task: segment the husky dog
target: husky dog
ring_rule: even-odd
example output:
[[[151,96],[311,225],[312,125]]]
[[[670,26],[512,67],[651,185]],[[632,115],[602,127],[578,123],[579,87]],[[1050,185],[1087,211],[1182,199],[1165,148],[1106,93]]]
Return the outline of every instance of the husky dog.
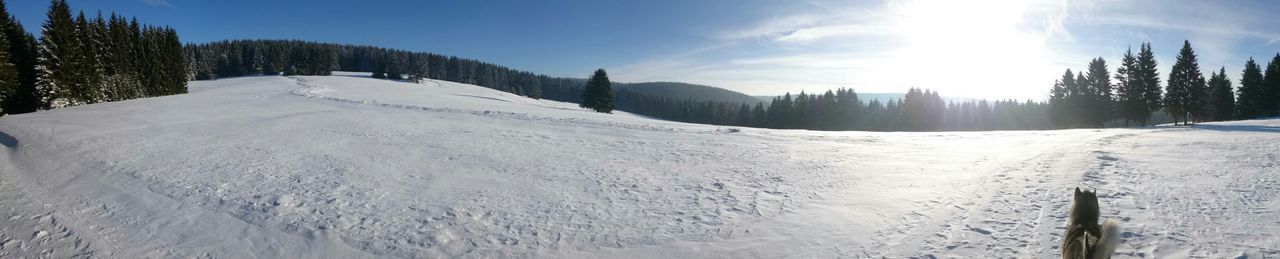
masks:
[[[1063,238],[1063,242],[1061,246],[1063,259],[1109,259],[1120,242],[1120,227],[1117,221],[1107,220],[1100,228],[1099,223],[1100,212],[1096,192],[1088,191],[1082,191],[1076,187],[1073,205],[1069,217],[1067,231]]]

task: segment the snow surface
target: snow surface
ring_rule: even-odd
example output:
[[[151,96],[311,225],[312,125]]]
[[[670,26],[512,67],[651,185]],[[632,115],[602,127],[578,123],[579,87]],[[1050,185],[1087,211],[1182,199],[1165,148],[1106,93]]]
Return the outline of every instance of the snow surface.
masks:
[[[1054,258],[1074,186],[1098,189],[1104,217],[1121,220],[1126,228],[1116,258],[1259,258],[1280,256],[1280,119],[1138,129],[924,133],[821,132],[722,127],[659,121],[625,113],[599,114],[565,103],[530,99],[470,85],[439,81],[420,84],[371,79],[356,72],[331,76],[251,77],[191,82],[191,94],[89,105],[0,118],[0,257],[108,257],[353,258],[376,257],[780,257],[795,258],[866,257]]]

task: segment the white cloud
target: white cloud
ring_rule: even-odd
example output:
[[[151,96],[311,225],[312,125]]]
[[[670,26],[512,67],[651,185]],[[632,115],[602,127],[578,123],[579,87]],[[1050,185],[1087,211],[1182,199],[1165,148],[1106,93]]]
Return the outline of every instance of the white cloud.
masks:
[[[150,5],[164,7],[172,7],[172,5],[166,0],[142,0],[143,2],[148,4]]]
[[[781,42],[804,43],[817,41],[819,40],[840,37],[864,36],[873,34],[886,33],[881,27],[872,25],[858,24],[842,24],[840,25],[828,25],[797,29],[774,39]]]

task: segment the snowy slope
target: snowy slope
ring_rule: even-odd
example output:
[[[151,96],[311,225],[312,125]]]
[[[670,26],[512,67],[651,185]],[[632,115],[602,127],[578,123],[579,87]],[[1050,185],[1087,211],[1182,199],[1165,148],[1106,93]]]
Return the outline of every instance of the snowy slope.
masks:
[[[1140,129],[932,133],[820,132],[729,128],[652,120],[623,113],[608,115],[585,111],[571,104],[525,98],[469,85],[438,81],[416,84],[373,79],[347,73],[328,77],[248,77],[191,83],[191,94],[83,106],[0,118],[0,257],[230,257],[234,258],[493,257],[1011,257],[1034,258],[1055,257],[1072,187],[1083,186],[1100,191],[1104,217],[1123,220],[1125,242],[1116,257],[1280,257],[1280,120],[1265,120]]]

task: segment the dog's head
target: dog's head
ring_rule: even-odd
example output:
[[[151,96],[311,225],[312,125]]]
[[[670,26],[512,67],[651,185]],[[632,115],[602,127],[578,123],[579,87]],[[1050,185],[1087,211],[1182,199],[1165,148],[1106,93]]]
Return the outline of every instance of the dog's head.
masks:
[[[1074,194],[1074,201],[1071,213],[1073,223],[1086,222],[1091,222],[1096,223],[1100,215],[1099,208],[1099,204],[1096,192],[1090,191],[1082,191],[1077,187]]]

